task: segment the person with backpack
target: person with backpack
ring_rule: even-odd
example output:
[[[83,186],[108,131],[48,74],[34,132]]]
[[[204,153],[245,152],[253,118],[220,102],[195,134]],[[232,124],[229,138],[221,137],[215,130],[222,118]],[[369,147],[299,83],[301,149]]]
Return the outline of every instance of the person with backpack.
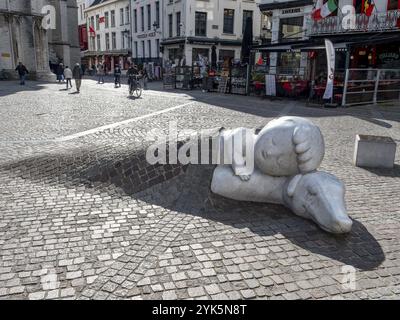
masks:
[[[73,74],[73,78],[75,79],[76,89],[77,89],[77,93],[80,93],[80,91],[82,80],[82,75],[83,73],[79,63],[76,63],[76,64],[72,72]]]
[[[21,63],[23,62],[19,62],[19,64],[16,68],[15,71],[17,71],[19,75],[20,81],[20,85],[25,85],[26,75],[30,73],[29,72],[26,67]]]
[[[67,85],[66,89],[68,90],[70,85],[70,88],[72,88],[72,78],[73,76],[72,71],[67,65],[64,70],[64,77],[66,80],[66,87]]]

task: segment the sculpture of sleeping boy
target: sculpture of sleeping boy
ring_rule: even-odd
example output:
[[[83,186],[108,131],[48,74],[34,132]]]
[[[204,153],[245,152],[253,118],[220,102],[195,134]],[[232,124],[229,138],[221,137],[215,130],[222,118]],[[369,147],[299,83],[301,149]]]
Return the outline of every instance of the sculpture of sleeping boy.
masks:
[[[223,131],[221,135],[222,143],[222,164],[231,164],[234,172],[237,175],[244,181],[248,181],[255,169],[264,174],[271,176],[292,176],[298,174],[303,174],[311,172],[317,169],[323,160],[325,149],[324,140],[319,128],[310,121],[306,119],[298,117],[283,117],[271,121],[256,135],[252,130],[245,128],[239,128],[232,130]]]

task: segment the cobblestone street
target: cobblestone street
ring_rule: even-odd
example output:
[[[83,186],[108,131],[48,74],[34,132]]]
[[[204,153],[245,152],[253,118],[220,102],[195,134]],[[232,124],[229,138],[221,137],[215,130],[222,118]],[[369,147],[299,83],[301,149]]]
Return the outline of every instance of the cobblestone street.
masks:
[[[303,102],[206,93],[199,91],[164,91],[159,83],[151,83],[140,99],[129,99],[127,85],[115,90],[112,83],[98,85],[94,80],[83,80],[81,94],[63,90],[63,85],[29,82],[23,89],[15,82],[0,82],[0,242],[0,299],[304,299],[398,299],[400,291],[400,153],[397,149],[395,169],[391,170],[366,169],[354,167],[352,161],[356,133],[390,136],[400,144],[400,105],[363,106],[339,109],[306,107]],[[326,141],[326,155],[320,169],[336,175],[345,182],[348,213],[355,223],[349,235],[331,235],[279,205],[240,203],[211,194],[210,185],[213,167],[205,165],[181,165],[149,166],[143,159],[149,143],[145,137],[149,131],[156,128],[167,132],[170,122],[176,121],[180,130],[242,127],[261,128],[272,119],[282,115],[302,116],[311,120],[320,127]],[[356,268],[356,288],[343,285],[347,265]]]

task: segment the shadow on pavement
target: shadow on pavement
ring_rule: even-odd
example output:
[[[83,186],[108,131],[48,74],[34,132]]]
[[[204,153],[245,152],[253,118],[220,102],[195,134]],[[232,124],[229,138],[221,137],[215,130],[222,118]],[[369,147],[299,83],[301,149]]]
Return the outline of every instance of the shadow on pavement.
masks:
[[[214,166],[189,166],[186,173],[178,177],[163,183],[159,191],[154,195],[149,190],[133,195],[133,196],[149,203],[161,206],[173,211],[183,212],[229,225],[236,228],[249,228],[253,233],[263,236],[271,236],[279,233],[294,244],[303,249],[338,261],[344,264],[353,266],[362,270],[371,270],[378,267],[385,259],[381,246],[370,232],[359,222],[353,219],[353,227],[351,233],[344,235],[333,235],[322,230],[311,221],[296,216],[283,206],[277,205],[240,202],[224,198],[214,194],[210,191],[210,187]],[[170,190],[177,190],[178,196],[174,202],[164,203],[162,199],[169,199]]]
[[[375,168],[361,167],[361,168],[379,176],[388,177],[400,177],[400,165],[395,164],[393,168],[392,169],[386,168],[388,169],[382,168]]]
[[[26,81],[26,85],[21,85],[20,86],[19,81],[0,81],[0,97],[3,97],[15,94],[21,92],[29,92],[42,90],[46,89],[46,84],[38,82],[32,81]]]

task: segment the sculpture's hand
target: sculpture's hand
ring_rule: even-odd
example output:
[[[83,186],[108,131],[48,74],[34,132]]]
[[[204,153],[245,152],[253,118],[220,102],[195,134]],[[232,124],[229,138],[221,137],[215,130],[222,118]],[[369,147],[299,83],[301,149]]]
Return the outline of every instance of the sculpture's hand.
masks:
[[[251,177],[250,175],[239,175],[240,179],[243,181],[249,181]]]

